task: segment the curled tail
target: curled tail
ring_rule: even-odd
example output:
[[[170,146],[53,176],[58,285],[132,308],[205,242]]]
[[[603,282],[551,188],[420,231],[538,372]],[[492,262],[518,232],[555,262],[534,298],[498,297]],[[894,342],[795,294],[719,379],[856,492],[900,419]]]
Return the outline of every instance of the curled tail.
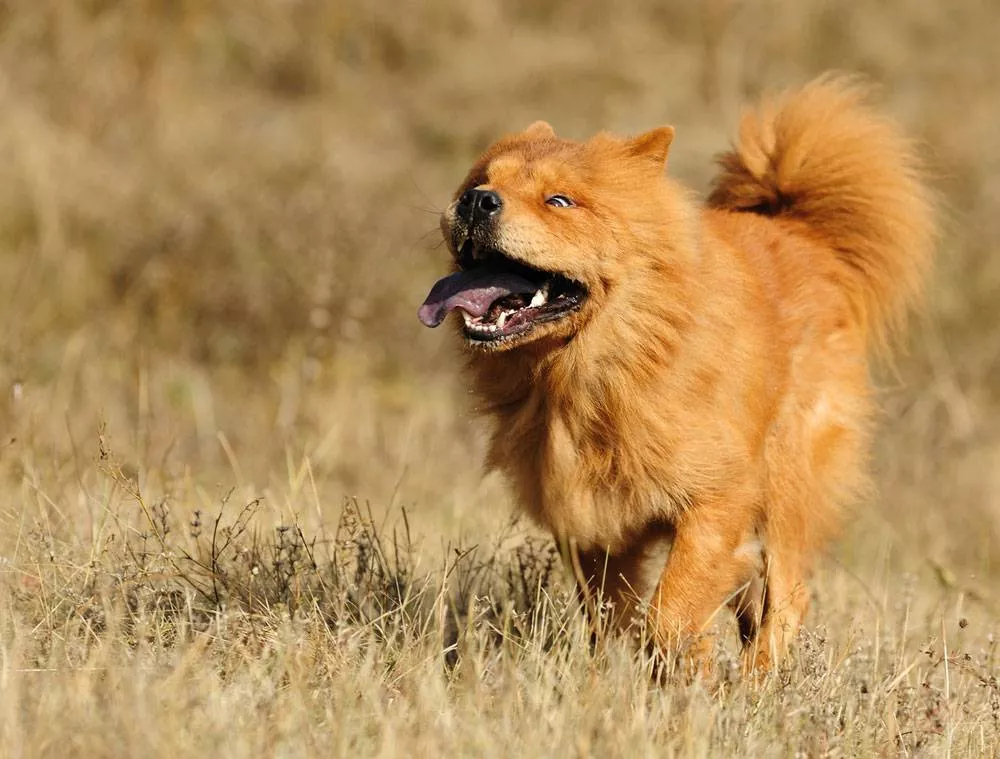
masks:
[[[721,169],[708,203],[712,206],[798,220],[806,226],[810,235],[832,249],[842,263],[843,283],[861,322],[876,344],[882,345],[904,321],[907,309],[920,295],[936,237],[931,193],[923,182],[915,148],[892,121],[867,106],[868,90],[856,78],[826,76],[744,114],[736,147],[719,158]]]

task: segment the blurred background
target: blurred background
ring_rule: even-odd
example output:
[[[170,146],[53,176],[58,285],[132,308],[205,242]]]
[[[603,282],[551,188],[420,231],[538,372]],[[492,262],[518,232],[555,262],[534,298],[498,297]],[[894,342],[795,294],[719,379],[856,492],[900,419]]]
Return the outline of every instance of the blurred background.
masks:
[[[463,535],[489,535],[512,511],[503,483],[481,475],[482,430],[474,420],[450,336],[421,328],[415,310],[445,265],[436,218],[474,156],[496,137],[544,117],[564,136],[583,138],[602,128],[628,134],[668,122],[678,128],[669,171],[703,191],[745,101],[833,69],[863,72],[880,86],[880,103],[924,144],[943,207],[944,230],[927,310],[915,319],[907,351],[878,373],[884,418],[874,463],[879,487],[834,553],[849,568],[881,562],[955,583],[1000,576],[1000,56],[995,53],[1000,10],[987,0],[810,2],[707,0],[462,3],[439,0],[411,6],[355,0],[36,0],[0,2],[0,520],[6,543],[28,523],[42,523],[62,541],[88,543],[99,509],[98,432],[144,488],[174,499],[174,509],[194,511],[233,487],[264,496],[266,520],[335,521],[345,494],[369,501],[377,512],[406,506],[413,529],[433,546]]]

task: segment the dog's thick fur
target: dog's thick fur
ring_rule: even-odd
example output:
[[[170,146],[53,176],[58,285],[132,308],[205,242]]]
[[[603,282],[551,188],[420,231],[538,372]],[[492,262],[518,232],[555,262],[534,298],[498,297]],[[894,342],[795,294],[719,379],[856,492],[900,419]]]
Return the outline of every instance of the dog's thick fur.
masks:
[[[809,603],[805,584],[818,550],[837,528],[843,508],[862,488],[873,412],[867,358],[872,349],[889,345],[918,297],[929,265],[935,235],[931,198],[920,177],[914,148],[891,121],[868,109],[866,88],[851,78],[825,77],[745,114],[737,146],[720,158],[721,172],[705,205],[663,173],[674,130],[666,127],[626,140],[602,133],[583,143],[559,139],[543,121],[497,143],[476,163],[456,197],[473,186],[495,190],[505,203],[490,242],[508,258],[573,279],[586,287],[587,298],[580,310],[494,349],[470,350],[468,369],[481,407],[495,422],[488,463],[508,474],[525,509],[573,551],[573,563],[586,591],[602,590],[614,603],[616,624],[628,625],[643,601],[657,642],[670,651],[700,638],[716,611],[729,605],[737,614],[748,667],[767,667],[796,631]],[[454,248],[455,203],[443,215],[444,234]],[[555,192],[573,198],[574,208],[557,208],[544,201]],[[697,658],[706,654],[704,642],[691,650]],[[669,544],[668,561],[657,552]]]

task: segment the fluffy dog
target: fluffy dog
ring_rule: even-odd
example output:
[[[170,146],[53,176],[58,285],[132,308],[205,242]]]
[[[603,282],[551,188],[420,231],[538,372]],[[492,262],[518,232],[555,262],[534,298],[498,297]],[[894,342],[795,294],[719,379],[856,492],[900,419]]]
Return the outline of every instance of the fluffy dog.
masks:
[[[690,650],[696,661],[707,657],[706,629],[717,610],[731,607],[737,616],[747,669],[768,667],[785,649],[809,606],[805,584],[819,549],[834,533],[844,508],[864,485],[873,410],[867,357],[890,344],[918,296],[931,258],[935,233],[930,194],[921,179],[914,147],[891,121],[868,108],[866,88],[853,79],[825,77],[744,114],[736,147],[720,157],[721,171],[705,204],[664,173],[675,130],[666,126],[626,140],[602,132],[585,143],[559,138],[544,121],[497,142],[476,162],[441,218],[455,272],[435,284],[418,315],[427,326],[438,326],[451,311],[468,352],[469,375],[482,409],[495,423],[487,463],[507,474],[524,508],[567,548],[585,598],[607,598],[615,625],[625,628],[642,608],[654,640],[666,651]]]

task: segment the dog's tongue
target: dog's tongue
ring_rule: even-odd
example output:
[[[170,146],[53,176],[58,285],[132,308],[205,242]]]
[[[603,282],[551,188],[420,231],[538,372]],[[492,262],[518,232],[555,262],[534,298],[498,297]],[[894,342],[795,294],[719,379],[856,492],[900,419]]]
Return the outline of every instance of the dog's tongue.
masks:
[[[418,312],[420,322],[429,327],[437,327],[453,309],[462,309],[472,316],[481,317],[488,311],[492,303],[500,298],[513,294],[534,293],[538,286],[525,278],[513,273],[482,267],[469,271],[461,271],[441,279],[434,285]]]

